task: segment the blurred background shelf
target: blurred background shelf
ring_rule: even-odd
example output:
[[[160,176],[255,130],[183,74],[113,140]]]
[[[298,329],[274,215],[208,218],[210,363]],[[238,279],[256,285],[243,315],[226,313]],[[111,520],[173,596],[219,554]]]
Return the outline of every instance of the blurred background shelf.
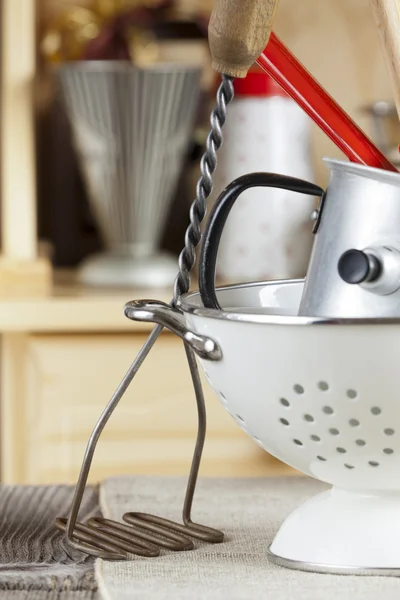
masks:
[[[109,289],[95,288],[76,283],[73,270],[56,270],[54,274],[54,282],[49,293],[45,294],[33,294],[28,284],[24,294],[21,288],[19,296],[11,295],[7,298],[6,289],[0,297],[0,331],[5,333],[30,331],[35,332],[89,332],[93,331],[114,332],[129,332],[133,330],[143,332],[149,331],[152,325],[144,323],[134,323],[126,318],[123,313],[124,304],[130,299],[138,297],[147,298],[149,294],[166,302],[171,300],[171,291],[164,289],[140,289],[134,290],[113,288]]]

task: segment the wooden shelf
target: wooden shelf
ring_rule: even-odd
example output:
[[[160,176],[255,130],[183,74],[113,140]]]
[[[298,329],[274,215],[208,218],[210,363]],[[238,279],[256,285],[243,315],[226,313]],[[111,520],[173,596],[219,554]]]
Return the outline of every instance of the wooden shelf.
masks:
[[[4,294],[0,298],[0,333],[27,332],[55,333],[60,332],[127,332],[148,331],[153,328],[153,324],[139,323],[131,321],[124,316],[123,309],[126,302],[133,299],[152,298],[167,302],[171,301],[172,293],[171,289],[99,289],[84,287],[75,283],[73,273],[69,272],[55,272],[54,277],[54,284],[49,294],[38,295],[32,294],[28,287],[25,293],[17,296]]]
[[[125,317],[123,310],[125,303],[131,300],[151,298],[170,303],[173,293],[172,286],[167,288],[93,288],[76,283],[74,271],[60,270],[53,273],[53,284],[48,292],[39,292],[29,283],[25,288],[20,284],[17,295],[12,289],[7,293],[7,286],[0,290],[0,334],[24,332],[38,333],[111,332],[117,333],[128,332],[150,331],[154,324],[134,322]],[[218,282],[219,287],[225,282]]]

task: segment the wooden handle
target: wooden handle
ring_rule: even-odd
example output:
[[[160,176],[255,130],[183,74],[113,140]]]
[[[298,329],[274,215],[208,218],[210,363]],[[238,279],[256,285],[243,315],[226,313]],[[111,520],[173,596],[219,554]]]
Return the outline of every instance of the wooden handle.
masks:
[[[371,0],[371,4],[376,24],[383,49],[386,63],[391,77],[397,111],[400,119],[400,0]]]
[[[209,25],[209,43],[213,60],[212,64],[214,69],[222,74],[243,78],[247,75],[249,69],[263,51],[268,42],[277,5],[279,0],[216,0],[215,7],[212,13]]]

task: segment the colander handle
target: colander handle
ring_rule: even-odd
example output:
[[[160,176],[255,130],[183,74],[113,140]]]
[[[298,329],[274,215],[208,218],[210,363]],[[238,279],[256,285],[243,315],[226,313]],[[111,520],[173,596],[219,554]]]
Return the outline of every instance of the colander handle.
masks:
[[[323,196],[324,190],[311,182],[287,176],[271,173],[256,172],[239,177],[226,187],[219,197],[214,205],[207,222],[203,237],[199,263],[199,290],[204,307],[221,310],[215,291],[215,274],[218,250],[221,237],[228,215],[234,204],[241,194],[249,188],[258,187],[269,187],[283,189],[308,195]]]
[[[222,359],[222,353],[218,344],[212,339],[194,332],[188,329],[185,324],[182,314],[166,303],[154,300],[139,300],[129,302],[125,305],[124,312],[128,318],[136,321],[156,323],[168,329],[177,335],[192,348],[197,355],[203,359],[216,361]]]

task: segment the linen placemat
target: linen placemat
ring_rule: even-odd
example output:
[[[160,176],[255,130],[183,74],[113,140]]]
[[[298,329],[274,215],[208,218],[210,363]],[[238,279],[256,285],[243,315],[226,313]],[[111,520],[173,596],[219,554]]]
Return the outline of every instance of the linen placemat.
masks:
[[[54,528],[55,517],[68,515],[74,490],[73,486],[15,486],[1,485],[0,490],[0,595],[2,600],[95,600],[97,586],[94,574],[94,559],[65,545],[63,534]],[[98,491],[90,486],[85,493],[81,514],[84,519],[100,514],[98,503]]]
[[[196,493],[193,514],[194,521],[223,530],[227,536],[225,542],[217,545],[197,544],[194,551],[176,553],[164,552],[157,558],[133,557],[132,562],[96,560],[96,575],[102,600],[244,600],[265,598],[271,600],[400,600],[400,578],[384,577],[315,574],[290,570],[275,566],[268,561],[266,552],[284,518],[302,502],[327,487],[312,478],[293,477],[250,479],[200,479]],[[125,511],[148,512],[180,520],[186,480],[178,478],[109,478],[100,485],[100,506],[104,516],[119,520]]]

